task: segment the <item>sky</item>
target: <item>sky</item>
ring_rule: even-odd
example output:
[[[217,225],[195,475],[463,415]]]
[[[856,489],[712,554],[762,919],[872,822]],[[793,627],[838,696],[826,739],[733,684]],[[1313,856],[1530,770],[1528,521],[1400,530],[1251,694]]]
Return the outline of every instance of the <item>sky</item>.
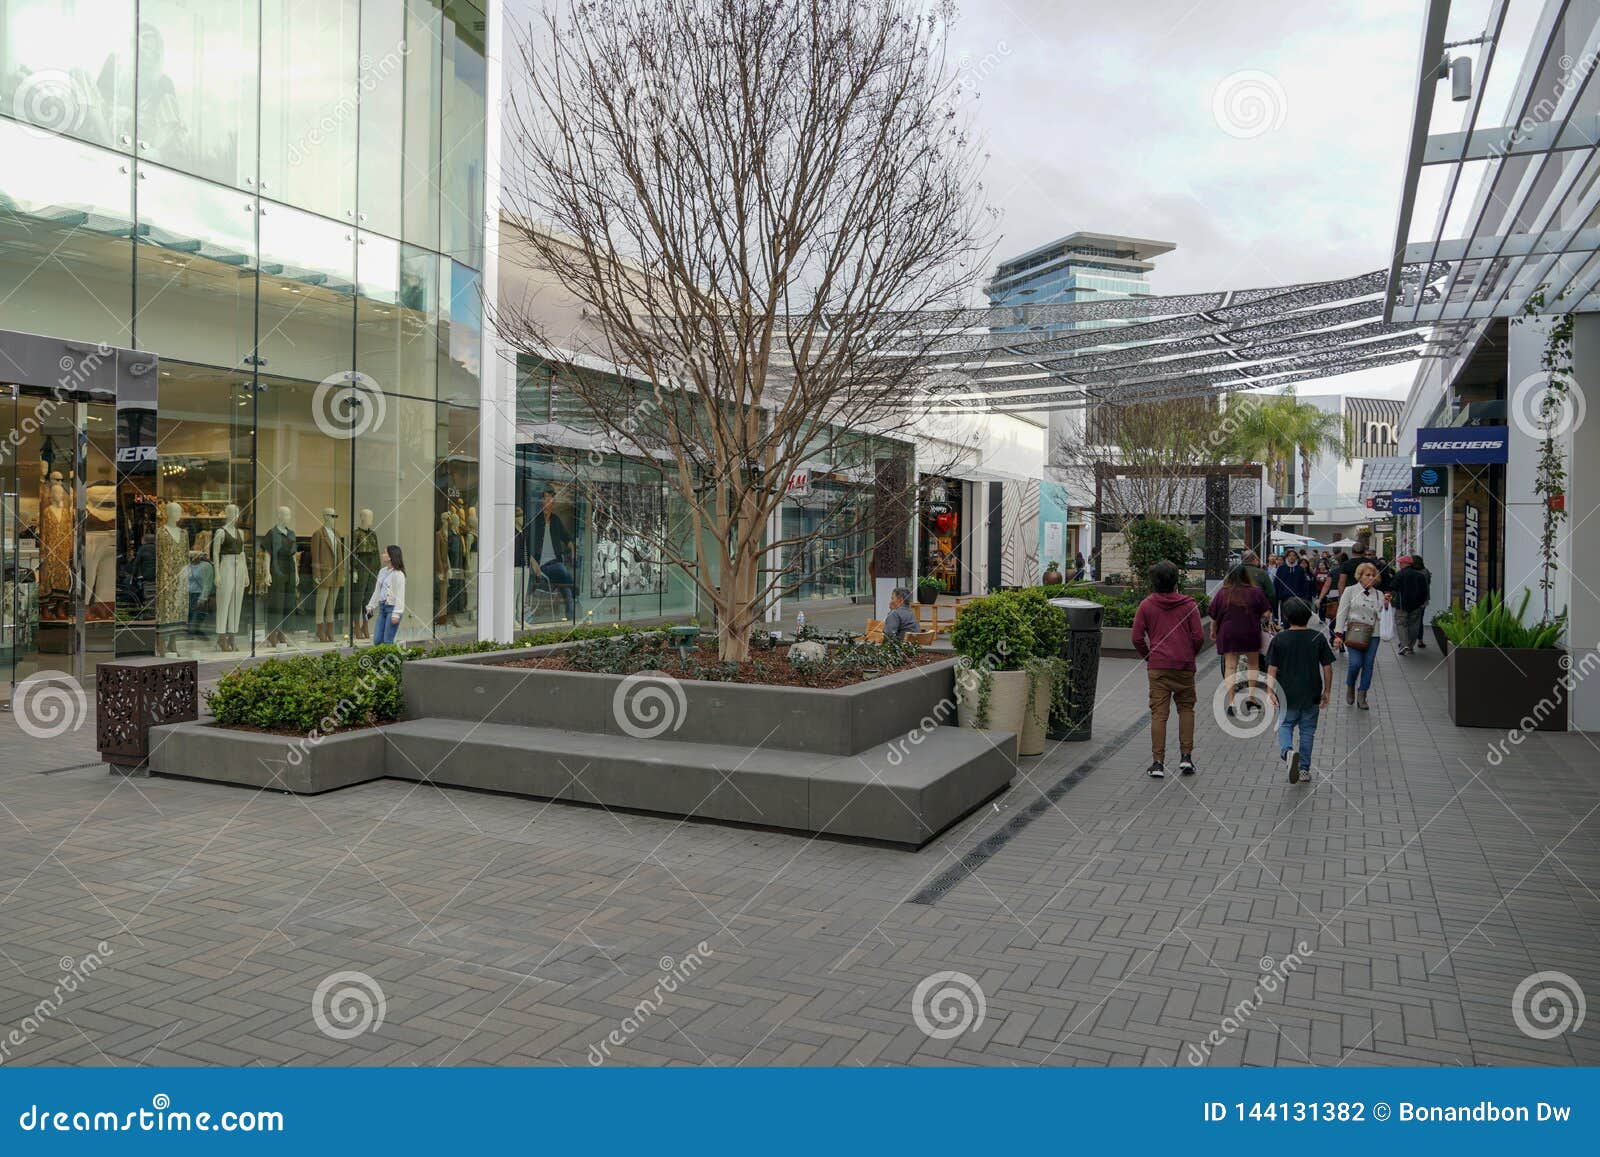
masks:
[[[1393,240],[1414,96],[1425,0],[962,0],[951,43],[963,84],[971,90],[973,124],[987,145],[986,197],[999,211],[995,258],[1012,256],[1075,230],[1121,233],[1175,243],[1175,251],[1158,259],[1152,283],[1157,294],[1239,289],[1351,276],[1386,267]],[[1343,391],[1404,396],[1415,367],[1401,365],[1300,385],[1300,393]],[[539,0],[508,0],[510,18],[532,11]]]

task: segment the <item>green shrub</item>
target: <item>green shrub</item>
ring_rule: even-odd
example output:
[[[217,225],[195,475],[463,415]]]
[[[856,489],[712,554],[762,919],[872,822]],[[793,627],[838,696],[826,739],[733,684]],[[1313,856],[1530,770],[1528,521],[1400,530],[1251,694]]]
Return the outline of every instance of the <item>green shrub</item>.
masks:
[[[954,650],[974,664],[984,664],[991,670],[1021,670],[1026,660],[1036,654],[1036,633],[1019,601],[996,594],[973,600],[962,607],[952,628],[951,639]]]
[[[1171,562],[1183,572],[1192,549],[1191,541],[1186,530],[1177,524],[1163,520],[1140,517],[1133,520],[1125,527],[1124,534],[1129,548],[1129,566],[1132,573],[1132,585],[1141,591],[1148,588],[1148,569],[1163,560]]]
[[[987,597],[1006,600],[1012,603],[1026,618],[1034,633],[1033,655],[1050,659],[1061,654],[1068,630],[1065,610],[1049,605],[1049,597],[1042,588],[1025,588],[1020,590],[996,592]]]
[[[329,654],[268,659],[255,665],[238,667],[226,674],[206,696],[207,706],[220,724],[292,732],[300,735],[327,734],[398,719],[401,707],[400,676],[407,649],[386,645],[367,648],[358,654]]]
[[[1566,612],[1551,620],[1527,625],[1523,623],[1531,592],[1524,588],[1522,599],[1514,613],[1497,592],[1480,599],[1471,609],[1464,610],[1458,605],[1434,618],[1452,646],[1467,648],[1493,647],[1497,649],[1552,649],[1558,647],[1566,625]]]

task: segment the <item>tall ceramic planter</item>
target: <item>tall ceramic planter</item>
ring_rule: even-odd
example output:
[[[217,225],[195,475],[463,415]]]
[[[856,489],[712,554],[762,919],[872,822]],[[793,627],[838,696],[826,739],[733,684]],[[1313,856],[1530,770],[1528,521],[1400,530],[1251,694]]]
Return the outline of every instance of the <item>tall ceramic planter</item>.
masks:
[[[1029,710],[1029,674],[1024,671],[997,671],[992,673],[987,719],[980,725],[986,730],[1013,732],[1018,736],[1018,754],[1024,756],[1041,755],[1045,747],[1045,728],[1050,708],[1051,690],[1049,677],[1042,674],[1033,679],[1033,710]],[[978,728],[982,675],[970,669],[956,673],[958,722],[961,727]]]

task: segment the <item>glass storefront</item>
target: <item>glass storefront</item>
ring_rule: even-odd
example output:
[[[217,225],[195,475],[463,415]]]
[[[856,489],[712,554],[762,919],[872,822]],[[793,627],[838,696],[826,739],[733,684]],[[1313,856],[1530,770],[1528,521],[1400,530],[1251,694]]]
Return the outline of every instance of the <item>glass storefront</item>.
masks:
[[[871,594],[868,572],[869,538],[865,522],[872,495],[872,488],[846,481],[812,479],[807,494],[790,496],[784,503],[781,525],[782,538],[805,540],[784,549],[784,598],[807,601],[858,597]]]
[[[965,544],[967,533],[964,508],[965,484],[958,479],[926,475],[920,479],[918,542],[921,576],[940,579],[946,592],[953,594],[967,592],[969,580]]]
[[[400,547],[410,581],[401,640],[475,634],[486,88],[484,12],[464,0],[0,0],[0,281],[0,328],[149,351],[159,359],[154,468],[112,506],[122,526],[112,569],[116,618],[149,626],[116,649],[197,656],[347,645],[370,635],[363,613],[382,548]],[[9,647],[34,643],[57,610],[91,628],[107,600],[88,597],[63,610],[41,588],[39,463],[31,449],[12,464],[5,518]],[[16,607],[39,607],[21,633]]]

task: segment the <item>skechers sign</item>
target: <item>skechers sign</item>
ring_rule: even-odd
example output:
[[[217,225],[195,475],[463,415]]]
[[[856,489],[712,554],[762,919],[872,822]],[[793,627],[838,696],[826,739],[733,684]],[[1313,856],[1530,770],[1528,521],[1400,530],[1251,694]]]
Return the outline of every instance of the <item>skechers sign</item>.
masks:
[[[1507,462],[1508,431],[1506,425],[1488,426],[1425,428],[1418,430],[1416,459],[1419,464],[1497,464]]]

